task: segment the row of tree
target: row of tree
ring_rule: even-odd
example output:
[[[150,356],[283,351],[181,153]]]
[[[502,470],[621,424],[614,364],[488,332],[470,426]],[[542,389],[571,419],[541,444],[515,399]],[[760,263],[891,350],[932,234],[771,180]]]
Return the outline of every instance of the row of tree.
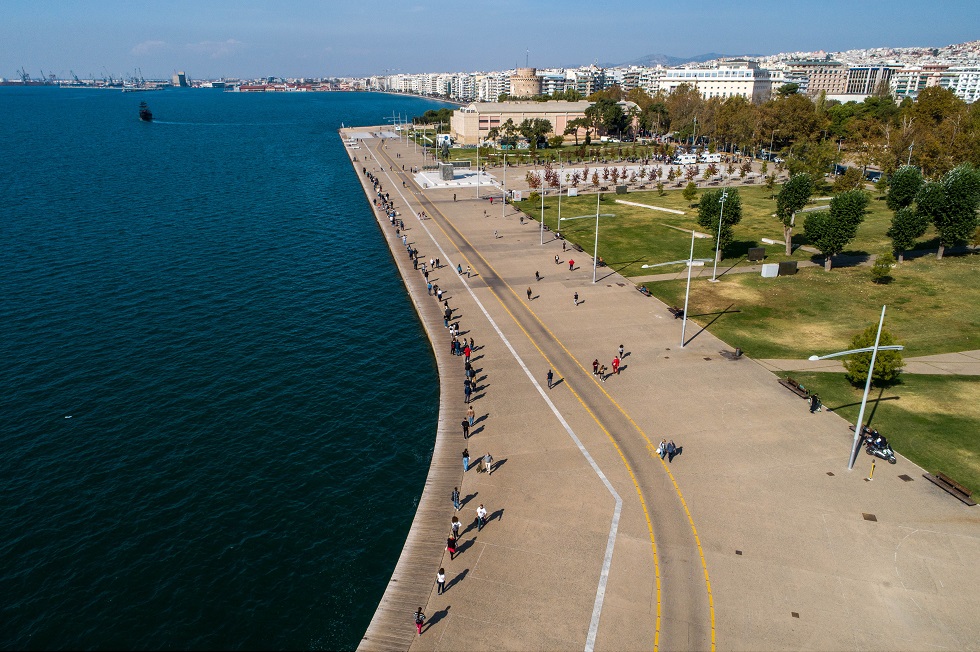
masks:
[[[640,88],[624,93],[616,86],[591,95],[588,99],[604,105],[577,125],[597,133],[672,134],[681,140],[707,140],[711,149],[753,151],[770,147],[789,151],[790,172],[820,177],[846,154],[860,167],[876,166],[889,174],[908,162],[919,166],[927,178],[937,178],[963,161],[980,165],[980,103],[967,104],[950,91],[936,86],[924,89],[915,101],[907,99],[898,104],[887,92],[872,96],[862,102],[843,103],[820,96],[815,101],[794,91],[790,84],[767,101],[757,105],[740,96],[704,99],[695,87],[683,84],[670,94],[649,95]],[[615,103],[625,99],[638,105],[634,115]],[[610,103],[619,107],[619,113],[609,107]]]

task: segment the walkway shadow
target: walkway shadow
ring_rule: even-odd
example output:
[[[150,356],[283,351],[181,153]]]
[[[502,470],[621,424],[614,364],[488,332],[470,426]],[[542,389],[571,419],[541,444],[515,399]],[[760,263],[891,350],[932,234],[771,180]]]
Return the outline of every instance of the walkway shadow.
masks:
[[[713,319],[703,326],[684,343],[685,346],[691,342],[703,332],[707,330],[713,323],[723,315],[739,313],[741,310],[730,310],[734,304],[731,304],[719,313],[707,313],[700,315],[688,315],[688,319],[694,316],[701,316],[716,315]]]
[[[874,403],[871,414],[872,417],[877,406],[878,402],[893,400],[900,400],[900,396],[879,397],[880,398],[874,399],[869,398],[869,403]],[[860,405],[860,401],[852,403],[835,406],[836,407],[824,406],[828,411],[835,411],[842,408],[856,406]],[[867,423],[871,424],[871,417],[869,417]]]
[[[448,616],[451,605],[447,605],[445,609],[433,613],[424,628],[422,632],[426,632],[437,623],[443,619]],[[448,589],[448,584],[446,588]]]

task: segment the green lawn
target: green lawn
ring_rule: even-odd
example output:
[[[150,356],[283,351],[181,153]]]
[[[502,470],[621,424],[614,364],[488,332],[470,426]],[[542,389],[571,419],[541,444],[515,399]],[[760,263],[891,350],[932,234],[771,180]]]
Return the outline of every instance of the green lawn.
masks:
[[[897,451],[930,472],[940,471],[969,488],[976,494],[980,494],[980,384],[980,378],[924,375],[905,375],[899,385],[883,390],[872,388],[864,420],[882,433]],[[855,388],[845,380],[843,374],[794,372],[789,375],[820,396],[824,404],[853,423],[857,420],[863,388]],[[870,458],[862,452],[855,466],[863,472],[870,469]],[[842,437],[841,459],[845,461],[848,454],[847,437]]]

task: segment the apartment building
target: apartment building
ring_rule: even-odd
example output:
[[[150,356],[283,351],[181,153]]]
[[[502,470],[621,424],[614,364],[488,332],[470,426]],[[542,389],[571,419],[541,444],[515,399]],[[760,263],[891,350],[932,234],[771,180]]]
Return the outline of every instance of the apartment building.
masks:
[[[848,68],[840,62],[835,61],[817,60],[801,61],[788,61],[785,67],[786,77],[807,78],[806,93],[809,97],[814,98],[824,91],[828,96],[845,94],[847,90],[848,78]]]
[[[980,99],[980,66],[956,66],[948,68],[942,75],[939,85],[944,88],[951,90],[956,96],[968,103],[972,103]]]

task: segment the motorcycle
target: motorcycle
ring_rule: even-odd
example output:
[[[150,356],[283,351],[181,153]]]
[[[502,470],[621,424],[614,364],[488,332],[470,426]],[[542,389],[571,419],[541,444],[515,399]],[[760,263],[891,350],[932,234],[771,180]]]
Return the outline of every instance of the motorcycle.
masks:
[[[865,442],[865,449],[867,454],[876,456],[887,461],[892,464],[896,463],[897,459],[886,439],[879,434],[877,430],[869,430],[866,426],[863,433]]]

